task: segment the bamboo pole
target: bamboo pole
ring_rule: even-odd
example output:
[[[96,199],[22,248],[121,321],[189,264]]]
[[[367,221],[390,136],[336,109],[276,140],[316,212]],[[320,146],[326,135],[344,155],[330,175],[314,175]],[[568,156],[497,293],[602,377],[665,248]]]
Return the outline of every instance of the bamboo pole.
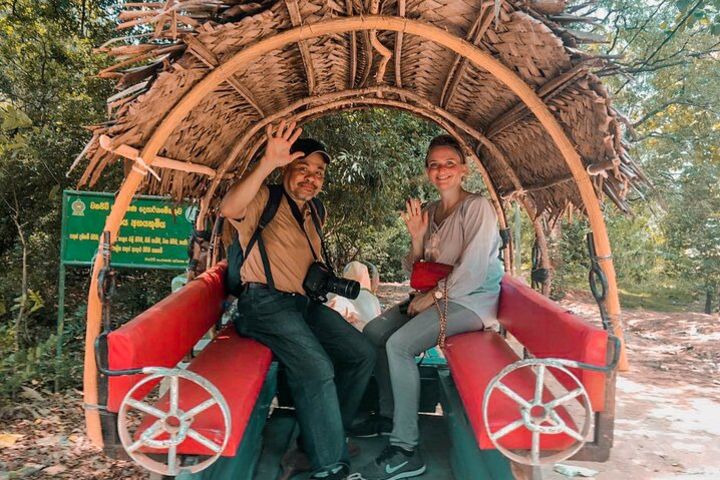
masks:
[[[210,167],[204,165],[157,156],[154,162],[154,166],[169,169],[190,173],[205,175],[211,178],[216,178],[216,171]],[[106,135],[99,136],[99,144],[103,149],[111,152],[133,161],[137,160],[141,153],[135,148],[125,144],[114,146],[112,138]],[[226,174],[224,178],[229,178]]]
[[[260,56],[289,44],[326,35],[345,33],[351,31],[388,30],[422,37],[437,43],[467,58],[481,68],[485,69],[521,99],[538,119],[556,144],[574,177],[585,206],[594,235],[599,262],[608,280],[608,310],[616,335],[622,339],[622,332],[619,318],[620,307],[615,274],[607,232],[599,202],[581,159],[557,120],[531,87],[509,68],[486,52],[440,28],[419,21],[387,16],[359,16],[324,21],[287,30],[248,46],[211,71],[177,102],[154,131],[140,155],[150,166],[170,135],[191,110],[219,85],[241,68]],[[97,371],[94,359],[94,341],[100,330],[102,309],[97,290],[97,279],[101,266],[101,261],[98,257],[94,264],[88,298],[84,383],[85,403],[91,405],[86,410],[88,434],[95,445],[102,445],[99,414],[95,406],[98,398],[97,383]],[[112,243],[117,237],[120,224],[135,193],[144,177],[142,173],[132,170],[124,181],[106,222],[105,229],[110,231]],[[620,368],[627,369],[627,362],[623,346]]]

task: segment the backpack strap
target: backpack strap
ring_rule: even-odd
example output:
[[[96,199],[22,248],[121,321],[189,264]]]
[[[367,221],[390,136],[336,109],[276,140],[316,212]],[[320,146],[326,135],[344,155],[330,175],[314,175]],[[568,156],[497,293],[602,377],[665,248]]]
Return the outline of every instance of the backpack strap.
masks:
[[[269,261],[262,236],[262,232],[272,220],[276,214],[284,193],[283,185],[274,185],[268,185],[269,192],[269,196],[259,220],[258,224],[243,253],[237,236],[230,247],[239,251],[240,260],[237,267],[238,273],[237,288],[230,288],[231,293],[239,293],[240,280],[239,279],[239,271],[244,261],[257,243],[259,249],[266,277],[268,287],[274,291],[274,284]],[[327,267],[332,269],[327,252],[322,231],[321,218],[323,223],[326,217],[326,211],[322,202],[318,198],[313,198],[311,202],[311,216],[316,229],[321,240],[322,251]]]
[[[267,226],[274,217],[277,212],[283,193],[283,189],[281,185],[268,185],[269,197],[260,218],[256,229],[250,239],[244,253],[244,257],[247,258],[247,256],[257,242],[262,241],[261,233]]]
[[[256,243],[259,245],[264,268],[268,281],[268,285],[273,285],[272,276],[270,270],[269,263],[262,239],[262,231],[273,219],[278,209],[282,195],[282,190],[281,186],[275,185],[269,185],[269,197],[262,212],[256,229],[253,233],[244,252],[241,247],[239,237],[236,231],[233,241],[227,249],[228,266],[227,275],[227,291],[237,297],[241,292],[241,281],[240,272],[242,265]]]
[[[274,284],[269,261],[262,236],[262,232],[272,220],[277,212],[281,201],[284,189],[281,185],[268,185],[269,197],[261,216],[255,231],[248,244],[244,253],[244,258],[247,258],[255,244],[257,243],[259,249],[268,287],[274,291]]]

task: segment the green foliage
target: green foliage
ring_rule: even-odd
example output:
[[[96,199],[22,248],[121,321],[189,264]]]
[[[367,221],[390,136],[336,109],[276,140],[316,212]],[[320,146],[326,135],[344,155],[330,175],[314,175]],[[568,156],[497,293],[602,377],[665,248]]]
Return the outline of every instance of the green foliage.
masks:
[[[676,0],[675,5],[679,11],[675,21],[682,28],[690,28],[697,24],[709,27],[711,34],[720,36],[720,0]]]
[[[75,183],[64,174],[90,135],[82,126],[104,121],[111,84],[93,77],[105,61],[91,50],[113,36],[115,0],[73,0],[53,1],[15,0],[4,3],[0,19],[0,260],[5,268],[0,283],[0,396],[14,395],[27,382],[48,387],[58,373],[63,387],[78,387],[81,375],[85,310],[89,271],[76,269],[68,270],[67,315],[61,362],[55,364],[55,329],[61,192]],[[577,13],[594,9],[601,17],[600,31],[607,33],[611,44],[589,47],[591,53],[618,55],[615,71],[624,75],[603,78],[615,98],[615,104],[634,126],[632,156],[641,163],[655,187],[648,203],[635,202],[635,216],[623,218],[609,208],[606,216],[624,302],[667,308],[687,303],[690,292],[699,299],[720,289],[720,192],[718,188],[720,131],[720,0],[675,0],[668,2],[638,2],[634,0],[598,0]],[[375,262],[386,282],[405,279],[400,263],[409,242],[399,214],[407,197],[434,198],[422,169],[427,142],[442,130],[409,114],[376,108],[331,115],[306,126],[306,132],[325,141],[334,157],[323,197],[331,214],[327,229],[338,268],[354,258]],[[113,323],[120,324],[159,300],[169,291],[171,272],[122,271],[112,311]],[[587,288],[586,223],[576,219],[574,223],[562,222],[558,242],[556,294],[567,288]],[[13,217],[15,199],[27,246],[28,264],[28,292],[24,297],[20,287],[22,247]],[[25,303],[28,344],[16,350],[13,316],[20,301]],[[528,218],[522,217],[523,269],[529,270],[533,230]],[[482,189],[476,174],[466,182],[470,190]],[[115,189],[119,183],[117,177],[106,180],[107,190]],[[580,29],[594,29],[593,25],[576,25]]]
[[[330,213],[326,229],[333,258],[338,268],[355,259],[371,261],[379,267],[383,280],[401,280],[405,277],[399,262],[405,254],[409,239],[398,221],[400,212],[407,198],[415,196],[427,201],[432,195],[432,190],[427,182],[424,171],[424,158],[429,141],[441,132],[439,128],[417,117],[395,110],[375,109],[334,114],[315,121],[305,127],[306,134],[323,140],[333,157],[322,197]]]
[[[715,156],[695,162],[678,175],[677,182],[671,193],[674,197],[674,201],[669,203],[667,215],[664,220],[663,227],[667,236],[669,273],[674,278],[683,279],[712,299],[720,288],[720,183],[720,157]]]
[[[399,215],[405,207],[405,200],[413,196],[426,201],[436,199],[436,193],[427,180],[424,164],[427,147],[434,136],[444,133],[439,127],[420,118],[397,110],[375,109],[338,113],[316,120],[305,127],[305,134],[319,138],[325,142],[333,158],[321,198],[326,202],[330,214],[326,230],[334,261],[338,269],[354,259],[370,261],[378,267],[383,281],[401,281],[406,279],[401,262],[407,252],[409,237]],[[480,175],[474,168],[466,183],[466,188],[475,191],[485,191]]]
[[[58,2],[15,0],[4,3],[0,15],[0,260],[4,267],[0,284],[0,373],[3,377],[0,395],[17,393],[19,386],[31,382],[51,387],[55,373],[55,329],[60,233],[60,196],[62,189],[74,186],[74,179],[65,176],[68,167],[90,136],[83,126],[105,120],[105,100],[111,93],[111,85],[93,76],[101,67],[102,58],[92,53],[92,49],[109,38],[113,30],[108,1],[69,0]],[[62,385],[77,387],[82,363],[83,318],[70,316],[65,342],[65,353],[59,365]],[[81,305],[87,294],[87,283],[71,275],[68,304]],[[28,265],[27,294],[22,293],[21,285],[23,247],[14,216],[19,220],[25,241]],[[25,316],[22,332],[16,332],[14,320],[22,303]],[[14,340],[19,335],[23,336],[17,351]]]
[[[26,309],[27,314],[32,314],[44,307],[44,302],[42,298],[39,293],[35,291],[30,289],[27,294],[20,295],[14,299],[14,304],[10,311],[16,311],[23,307]]]
[[[635,270],[627,280],[659,288],[670,283],[681,291],[692,290],[697,297],[718,291],[717,271],[720,267],[720,237],[715,226],[720,203],[717,185],[720,166],[720,75],[720,0],[681,0],[651,3],[622,0],[603,0],[600,4],[607,13],[606,24],[619,26],[606,53],[623,55],[617,62],[621,71],[631,75],[605,79],[615,93],[615,103],[627,116],[634,127],[632,156],[638,160],[655,186],[650,198],[653,214],[641,208],[636,221],[648,223],[648,232],[642,233],[634,221],[616,221],[611,214],[609,220],[614,242],[627,243],[636,232],[635,243],[648,243],[641,251],[654,255],[656,260],[649,266],[647,257],[640,257],[641,268],[634,268],[632,259],[617,268],[624,273]],[[649,274],[642,271],[647,264]]]

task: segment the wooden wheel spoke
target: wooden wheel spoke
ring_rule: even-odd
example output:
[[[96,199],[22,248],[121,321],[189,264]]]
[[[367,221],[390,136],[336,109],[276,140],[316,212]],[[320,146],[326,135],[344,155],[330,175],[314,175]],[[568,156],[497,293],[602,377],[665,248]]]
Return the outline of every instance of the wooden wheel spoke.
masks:
[[[581,433],[563,423],[561,427],[562,431],[576,440],[581,442],[585,441]]]
[[[195,430],[189,428],[187,435],[216,454],[220,452],[222,448],[222,446],[214,442],[201,434]]]
[[[531,459],[534,465],[539,464],[540,456],[540,431],[532,431],[531,455]]]
[[[519,419],[507,425],[496,432],[491,436],[492,440],[497,440],[501,438],[515,430],[520,427],[524,425],[523,419]]]
[[[179,377],[175,375],[170,377],[170,388],[169,392],[170,396],[170,403],[169,412],[174,415],[177,412],[179,399]]]
[[[147,430],[143,432],[138,440],[128,447],[128,452],[134,452],[143,445],[150,440],[152,440],[163,432],[165,430],[163,429],[164,421],[162,420],[156,420]]]
[[[177,475],[178,471],[177,458],[177,446],[175,442],[176,437],[173,433],[172,438],[173,442],[169,448],[167,457],[168,473],[171,475]]]
[[[128,399],[127,404],[132,407],[145,413],[153,416],[157,418],[164,418],[166,415],[166,413],[144,402],[133,399]]]
[[[511,389],[503,383],[498,381],[495,386],[502,392],[514,401],[523,407],[528,409],[532,407],[530,403],[523,398],[517,393]]]
[[[217,401],[213,398],[211,398],[189,410],[182,415],[182,419],[189,419],[194,417],[200,413],[217,404]]]
[[[544,364],[540,364],[537,371],[536,376],[535,392],[534,399],[534,403],[538,404],[542,402],[542,397],[544,382],[545,372],[546,368]]]
[[[547,403],[545,407],[549,409],[553,409],[559,405],[563,404],[570,400],[579,396],[583,393],[583,388],[578,388],[571,391],[562,396],[555,399]]]

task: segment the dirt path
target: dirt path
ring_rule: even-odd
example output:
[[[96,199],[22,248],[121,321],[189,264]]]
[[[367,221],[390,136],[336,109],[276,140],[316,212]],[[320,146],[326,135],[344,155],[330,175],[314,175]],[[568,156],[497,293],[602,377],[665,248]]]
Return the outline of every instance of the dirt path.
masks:
[[[597,479],[662,479],[720,480],[720,342],[720,317],[694,313],[662,313],[636,309],[623,312],[630,370],[619,375],[618,383],[615,442],[610,461],[603,464],[584,462],[567,462],[598,470]],[[589,296],[577,295],[562,303],[576,313],[590,319],[596,318],[596,310]],[[552,480],[568,478],[550,471],[545,477]]]
[[[630,369],[619,376],[615,444],[608,463],[565,462],[597,470],[597,480],[687,479],[692,480],[720,480],[720,329],[720,319],[716,316],[688,313],[662,313],[628,309],[624,314]],[[0,480],[12,478],[105,479],[144,479],[146,474],[130,463],[110,460],[92,446],[83,434],[84,423],[79,391],[57,396],[43,391],[28,390],[21,402],[0,412]],[[575,295],[562,303],[578,314],[596,322],[597,310],[589,296]],[[403,297],[406,287],[399,285],[383,285],[383,308]],[[568,479],[549,467],[544,470],[546,480]]]

